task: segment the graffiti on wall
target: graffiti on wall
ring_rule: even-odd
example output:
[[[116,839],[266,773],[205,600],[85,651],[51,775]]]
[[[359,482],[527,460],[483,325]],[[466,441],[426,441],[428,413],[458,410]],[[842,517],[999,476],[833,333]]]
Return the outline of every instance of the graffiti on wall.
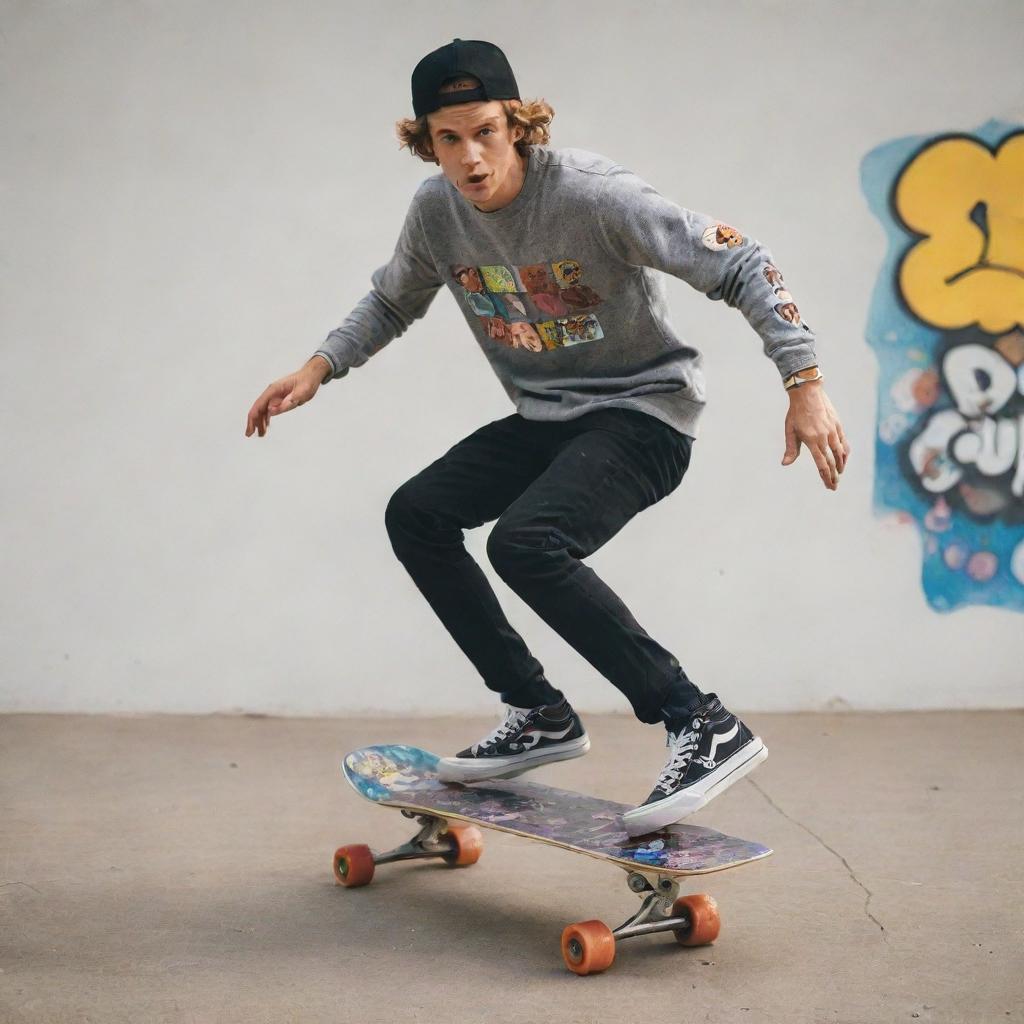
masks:
[[[1024,610],[1024,126],[992,121],[970,134],[901,138],[874,149],[861,162],[862,187],[871,208],[886,230],[888,247],[869,311],[867,338],[879,361],[879,376],[874,504],[876,512],[916,524],[922,536],[923,588],[930,607],[942,612],[973,604]]]

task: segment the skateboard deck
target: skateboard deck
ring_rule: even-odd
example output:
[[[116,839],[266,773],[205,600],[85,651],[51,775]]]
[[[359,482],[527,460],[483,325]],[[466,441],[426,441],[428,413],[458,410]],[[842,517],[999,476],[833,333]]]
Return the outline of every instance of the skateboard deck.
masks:
[[[437,776],[438,755],[402,744],[365,747],[344,757],[344,775],[362,797],[379,804],[465,822],[537,840],[617,864],[629,870],[666,875],[683,875],[713,872],[767,857],[772,852],[768,847],[697,825],[676,824],[636,838],[627,836],[620,817],[630,806],[541,784],[512,780],[466,783],[441,782]]]
[[[376,853],[364,844],[341,846],[334,853],[335,882],[349,888],[369,884],[377,866],[403,860],[436,858],[453,867],[466,867],[477,862],[484,846],[479,826],[535,840],[615,864],[628,872],[627,887],[644,901],[640,909],[614,931],[599,919],[579,922],[563,929],[561,947],[565,964],[574,974],[585,975],[606,970],[614,960],[617,940],[671,930],[680,946],[700,946],[715,941],[721,924],[716,901],[706,892],[680,896],[680,877],[719,871],[768,857],[770,848],[701,826],[677,824],[632,839],[621,824],[626,805],[519,779],[458,783],[440,781],[437,755],[408,745],[382,745],[358,749],[345,756],[343,770],[347,780],[363,798],[419,820],[420,832],[393,850]]]

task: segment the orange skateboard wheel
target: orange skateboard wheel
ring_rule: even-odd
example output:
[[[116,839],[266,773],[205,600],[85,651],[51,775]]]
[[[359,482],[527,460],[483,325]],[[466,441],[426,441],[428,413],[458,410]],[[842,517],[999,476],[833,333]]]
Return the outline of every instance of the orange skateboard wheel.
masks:
[[[673,916],[687,915],[692,923],[689,929],[673,929],[677,942],[687,946],[698,946],[712,943],[718,936],[720,929],[720,917],[716,901],[711,895],[704,893],[680,896],[673,905]]]
[[[611,930],[600,920],[591,920],[567,926],[563,931],[561,941],[562,954],[567,967],[578,975],[584,975],[601,972],[611,966],[615,955],[615,939]]]
[[[368,884],[373,878],[375,865],[370,848],[365,845],[350,845],[338,848],[334,855],[334,872],[336,883],[348,887],[356,887]]]
[[[445,863],[451,866],[468,866],[477,862],[482,854],[483,850],[483,837],[480,829],[472,825],[448,825],[447,834],[451,836],[456,847],[444,857]]]

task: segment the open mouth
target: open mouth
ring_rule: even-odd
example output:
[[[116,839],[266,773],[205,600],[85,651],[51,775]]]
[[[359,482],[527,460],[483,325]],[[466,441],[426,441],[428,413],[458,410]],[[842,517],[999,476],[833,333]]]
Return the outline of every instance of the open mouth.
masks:
[[[467,177],[467,183],[470,185],[477,185],[483,182],[488,176],[488,174],[481,174]]]

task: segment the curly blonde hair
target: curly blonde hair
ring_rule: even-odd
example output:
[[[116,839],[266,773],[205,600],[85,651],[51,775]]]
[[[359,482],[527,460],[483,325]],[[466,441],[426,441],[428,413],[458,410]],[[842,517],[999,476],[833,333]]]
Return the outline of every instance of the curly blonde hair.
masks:
[[[534,145],[546,145],[550,139],[550,125],[555,113],[552,107],[543,99],[526,102],[505,99],[499,101],[505,113],[508,127],[511,133],[517,127],[523,127],[523,136],[514,143],[517,152],[525,157]],[[416,119],[405,118],[396,122],[395,126],[400,148],[408,147],[411,154],[417,156],[424,162],[440,163],[433,148],[426,114]]]

